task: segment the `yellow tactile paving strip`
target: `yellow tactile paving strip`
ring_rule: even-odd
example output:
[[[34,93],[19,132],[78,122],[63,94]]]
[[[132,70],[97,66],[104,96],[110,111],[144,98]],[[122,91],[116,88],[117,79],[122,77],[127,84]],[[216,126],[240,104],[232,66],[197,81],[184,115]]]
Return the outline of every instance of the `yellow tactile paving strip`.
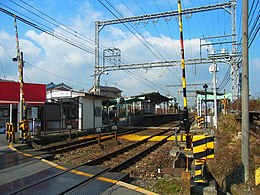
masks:
[[[117,137],[120,139],[128,140],[129,141],[141,141],[151,136],[145,136],[133,134],[126,134],[128,135],[124,135]],[[150,139],[148,140],[151,141],[160,141],[165,138],[167,137],[165,136],[155,136]],[[181,141],[181,139],[184,141],[186,140],[186,136],[184,136],[181,138],[181,136],[177,136],[178,141]],[[169,141],[175,141],[175,136],[172,136],[167,139]]]

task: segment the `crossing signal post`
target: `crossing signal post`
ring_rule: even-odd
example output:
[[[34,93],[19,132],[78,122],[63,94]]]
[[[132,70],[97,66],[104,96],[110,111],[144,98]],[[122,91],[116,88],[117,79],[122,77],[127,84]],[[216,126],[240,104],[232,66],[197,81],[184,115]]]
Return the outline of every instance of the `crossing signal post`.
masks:
[[[180,40],[181,50],[181,54],[182,60],[181,58],[182,76],[183,98],[183,120],[181,126],[181,130],[184,130],[186,135],[186,149],[185,147],[186,152],[191,151],[192,145],[192,137],[190,131],[189,116],[188,111],[187,98],[186,87],[185,68],[185,61],[184,48],[183,35],[182,20],[181,1],[182,0],[178,0],[178,6],[179,22]],[[190,194],[191,185],[190,183],[191,173],[188,171],[189,167],[188,163],[189,161],[188,155],[186,155],[186,170],[182,172],[182,175],[183,189],[187,189],[184,191],[183,190],[183,194]]]
[[[189,161],[192,157],[192,155],[188,155],[191,153],[193,154],[193,159],[195,162],[195,182],[204,182],[204,168],[206,164],[206,159],[210,158],[214,158],[214,137],[210,136],[202,135],[196,135],[192,136],[190,129],[189,113],[188,112],[187,97],[186,84],[185,71],[184,44],[183,40],[182,21],[181,0],[178,0],[179,27],[180,33],[181,57],[182,76],[183,98],[183,118],[182,123],[180,127],[180,130],[185,132],[186,138],[186,145],[185,149],[186,155],[186,170],[182,172],[182,176],[183,188],[182,194],[191,194],[191,185],[190,181],[191,177],[191,173],[189,170]],[[205,97],[207,94],[207,83],[203,86],[205,89]],[[207,119],[207,105],[206,108],[206,121]],[[202,122],[203,120],[199,121]],[[205,99],[206,102],[206,96]]]
[[[23,56],[23,52],[20,52],[19,42],[18,31],[16,20],[16,15],[14,15],[14,24],[16,36],[16,42],[17,54],[16,58],[13,58],[13,60],[18,62],[19,81],[20,85],[20,93],[19,112],[19,121],[20,137],[25,138],[29,135],[29,122],[24,120],[25,116],[26,104],[24,96],[24,90],[23,71],[24,63]]]
[[[191,150],[191,140],[190,127],[188,110],[187,99],[186,83],[185,70],[185,63],[184,46],[183,37],[182,22],[181,3],[181,2],[182,1],[178,0],[178,5],[179,21],[180,39],[181,51],[181,55],[182,59],[181,60],[182,74],[182,78],[183,96],[183,105],[184,103],[183,110],[183,120],[181,126],[181,130],[184,130],[186,134],[186,148],[187,150]]]

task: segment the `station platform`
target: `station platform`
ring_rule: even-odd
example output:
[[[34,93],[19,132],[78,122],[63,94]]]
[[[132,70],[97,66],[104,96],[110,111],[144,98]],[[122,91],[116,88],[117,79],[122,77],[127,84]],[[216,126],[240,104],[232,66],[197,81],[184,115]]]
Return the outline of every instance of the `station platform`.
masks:
[[[5,134],[0,134],[0,190],[1,194],[22,194],[26,195],[33,194],[54,194],[82,194],[97,195],[101,194],[106,195],[122,195],[120,194],[128,195],[157,194],[127,183],[122,181],[127,177],[128,174],[116,172],[108,172],[109,167],[91,166],[80,166],[74,167],[66,165],[59,165],[47,160],[53,158],[52,154],[32,151],[19,151],[23,144],[13,144],[9,145],[5,138]]]

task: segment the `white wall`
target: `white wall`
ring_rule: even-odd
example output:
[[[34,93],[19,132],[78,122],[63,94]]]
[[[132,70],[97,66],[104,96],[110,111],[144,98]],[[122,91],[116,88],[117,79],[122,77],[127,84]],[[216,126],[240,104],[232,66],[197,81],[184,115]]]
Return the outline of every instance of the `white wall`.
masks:
[[[80,97],[79,102],[82,103],[82,111],[81,111],[78,113],[82,112],[83,116],[82,117],[83,123],[82,121],[83,130],[90,129],[98,127],[102,127],[102,113],[101,111],[101,116],[99,117],[94,117],[94,108],[95,106],[100,107],[102,107],[102,100],[96,99],[93,98],[95,97],[84,96],[86,97]],[[95,118],[95,120],[93,119]]]

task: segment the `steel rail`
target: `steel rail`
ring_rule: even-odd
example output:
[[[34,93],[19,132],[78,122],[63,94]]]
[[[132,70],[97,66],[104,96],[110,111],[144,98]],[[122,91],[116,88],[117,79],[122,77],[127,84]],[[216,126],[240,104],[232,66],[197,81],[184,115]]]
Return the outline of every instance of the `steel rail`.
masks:
[[[161,132],[148,137],[149,138],[146,138],[142,140],[125,147],[116,151],[112,152],[97,158],[90,161],[84,164],[87,165],[97,165],[103,163],[103,162],[108,160],[121,154],[123,154],[123,153],[128,151],[141,145],[148,142],[152,137],[158,136],[164,134],[165,132],[169,132],[171,130],[168,130]]]

